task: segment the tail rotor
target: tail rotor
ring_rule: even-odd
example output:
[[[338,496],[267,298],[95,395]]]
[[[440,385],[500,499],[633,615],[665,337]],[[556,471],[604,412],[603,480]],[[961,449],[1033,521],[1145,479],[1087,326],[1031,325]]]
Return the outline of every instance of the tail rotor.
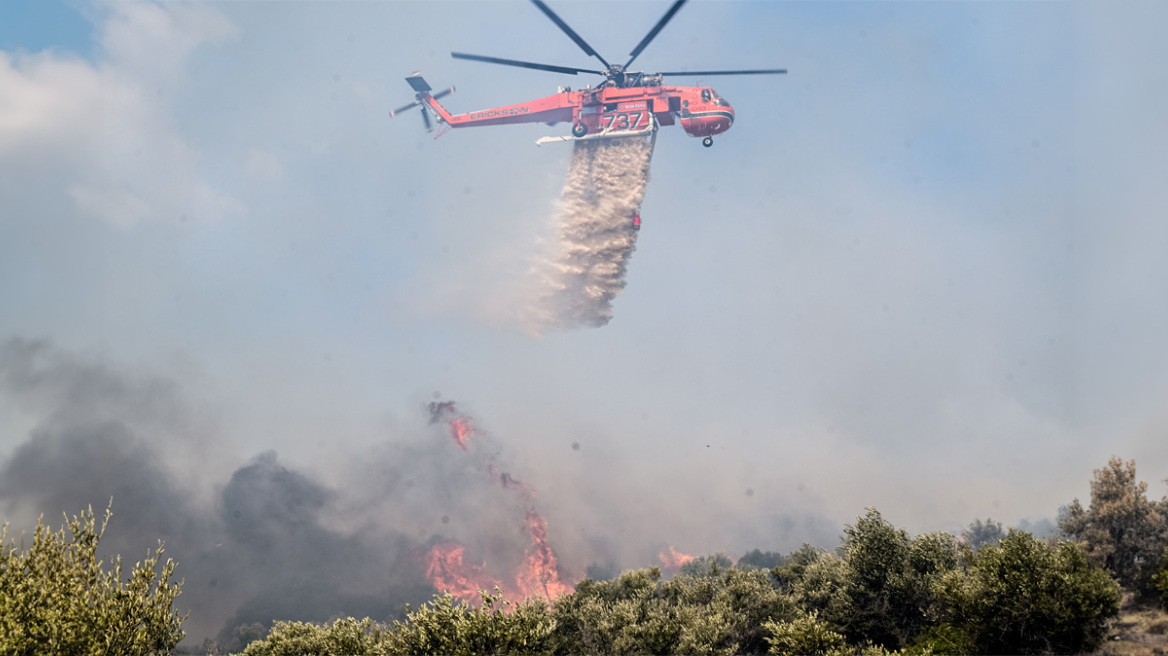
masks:
[[[434,128],[429,114],[432,110],[425,101],[426,97],[436,100],[446,96],[455,91],[455,86],[430,94],[431,87],[421,78],[420,74],[415,73],[414,75],[406,78],[416,92],[416,97],[415,101],[406,105],[393,110],[388,113],[391,118],[401,113],[417,107],[421,107],[421,115],[426,131],[431,132]]]

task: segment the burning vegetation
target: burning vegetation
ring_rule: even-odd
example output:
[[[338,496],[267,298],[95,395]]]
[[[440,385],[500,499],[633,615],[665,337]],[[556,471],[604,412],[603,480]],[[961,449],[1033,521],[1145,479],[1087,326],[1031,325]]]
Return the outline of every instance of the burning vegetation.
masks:
[[[679,552],[671,545],[667,545],[658,555],[661,565],[664,569],[674,571],[680,568],[684,565],[694,560],[694,556]]]
[[[491,461],[483,467],[483,474],[501,488],[515,493],[523,512],[522,523],[531,542],[516,571],[509,575],[494,576],[485,562],[481,565],[464,562],[465,547],[457,542],[447,540],[431,547],[425,558],[427,576],[437,590],[451,594],[455,599],[474,604],[481,600],[480,591],[498,590],[505,598],[516,601],[538,596],[550,601],[572,592],[572,587],[561,580],[558,561],[549,541],[546,520],[534,506],[535,490],[525,483],[516,479]],[[457,445],[464,451],[469,451],[470,437],[487,435],[476,429],[473,419],[458,412],[453,401],[430,403],[431,423],[446,422]]]
[[[665,545],[657,556],[663,566],[620,572],[623,566],[654,559],[657,548],[582,574],[588,557],[612,558],[603,544],[573,553],[570,532],[529,484],[510,473],[501,444],[449,401],[433,403],[425,438],[388,441],[361,455],[340,484],[329,485],[265,452],[234,469],[206,500],[184,488],[160,450],[164,445],[188,463],[208,449],[207,431],[175,385],[154,378],[129,376],[60,352],[40,342],[0,343],[0,392],[48,408],[27,439],[0,466],[0,498],[14,527],[0,553],[0,611],[0,653],[66,653],[54,640],[67,635],[92,635],[95,611],[124,627],[142,619],[142,603],[157,610],[159,651],[176,641],[176,620],[193,641],[179,648],[198,649],[199,639],[209,636],[202,653],[246,650],[246,654],[329,653],[807,653],[1077,653],[1099,648],[1118,609],[1121,587],[1141,604],[1168,606],[1168,500],[1151,501],[1132,464],[1115,459],[1096,472],[1089,503],[1073,502],[1058,526],[1071,541],[1045,540],[976,522],[966,542],[944,532],[911,536],[872,510],[844,530],[842,546],[833,552],[808,546],[786,555],[754,550],[734,563],[722,555],[693,557]],[[40,593],[65,588],[122,553],[143,553],[163,538],[182,586],[138,590],[123,611],[95,604],[59,605],[77,595]],[[22,516],[53,513],[107,501],[113,496],[115,517],[107,534],[84,530],[16,546]],[[85,557],[50,556],[73,552],[82,541]],[[338,616],[372,617],[309,625]],[[432,600],[404,614],[401,609],[425,599]]]

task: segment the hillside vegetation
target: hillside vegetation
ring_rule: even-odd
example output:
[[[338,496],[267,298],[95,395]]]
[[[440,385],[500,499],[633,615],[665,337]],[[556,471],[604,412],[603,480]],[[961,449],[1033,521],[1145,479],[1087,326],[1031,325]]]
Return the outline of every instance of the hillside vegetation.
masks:
[[[779,654],[824,656],[910,654],[1098,654],[1109,656],[1168,654],[1168,603],[1168,499],[1147,500],[1145,483],[1137,482],[1134,463],[1114,458],[1094,474],[1088,506],[1074,500],[1059,519],[1060,535],[1043,538],[987,520],[974,522],[960,537],[941,532],[912,536],[871,508],[844,529],[841,546],[833,552],[807,545],[787,555],[751,551],[734,564],[722,554],[693,559],[668,580],[657,567],[626,572],[610,580],[578,582],[574,591],[549,603],[545,599],[512,600],[484,590],[480,605],[468,605],[445,593],[389,622],[346,618],[323,624],[288,622],[240,627],[237,646],[205,642],[201,650],[211,654],[242,649],[247,656],[441,654]],[[173,608],[182,584],[171,582],[175,563],[160,563],[161,545],[124,576],[120,557],[106,567],[95,555],[106,523],[98,527],[91,511],[74,518],[55,534],[40,523],[29,549],[19,548],[0,531],[0,654],[169,654],[182,638],[182,617]]]
[[[330,624],[276,623],[265,638],[251,643],[244,652],[249,656],[296,654],[528,653],[551,654],[616,654],[639,653],[860,655],[903,654],[1158,654],[1154,636],[1165,625],[1154,605],[1168,607],[1168,500],[1148,501],[1145,483],[1137,482],[1134,463],[1113,458],[1093,476],[1089,506],[1073,500],[1059,521],[1061,536],[1040,540],[1024,530],[1005,530],[992,520],[976,520],[960,538],[941,532],[910,536],[872,508],[844,529],[843,544],[835,553],[808,546],[784,557],[753,551],[732,567],[723,555],[700,558],[684,566],[678,576],[664,581],[658,568],[629,571],[610,581],[582,581],[573,593],[549,603],[533,599],[518,605],[484,592],[481,607],[458,603],[446,594],[389,624],[343,619]],[[1120,615],[1124,588],[1128,591],[1124,614]]]

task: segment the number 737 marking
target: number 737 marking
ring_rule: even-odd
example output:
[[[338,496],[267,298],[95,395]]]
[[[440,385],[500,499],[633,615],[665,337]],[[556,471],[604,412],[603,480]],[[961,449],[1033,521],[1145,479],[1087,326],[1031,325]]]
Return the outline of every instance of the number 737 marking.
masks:
[[[611,115],[606,130],[613,130],[614,128],[618,130],[635,130],[641,121],[643,112],[635,112],[631,113],[619,113]]]

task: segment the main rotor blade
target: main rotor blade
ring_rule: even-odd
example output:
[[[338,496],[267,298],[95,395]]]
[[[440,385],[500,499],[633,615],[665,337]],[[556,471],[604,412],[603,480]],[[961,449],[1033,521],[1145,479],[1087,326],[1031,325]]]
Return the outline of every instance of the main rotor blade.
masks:
[[[630,58],[625,65],[625,70],[632,62],[657,35],[671,19],[677,13],[687,0],[677,0],[658,22],[634,49],[630,54]]]
[[[541,0],[531,0],[535,5],[579,46],[587,55],[597,57],[607,68],[611,65],[602,57],[561,19]]]
[[[413,108],[421,104],[418,100],[414,102],[396,109],[390,112],[390,116],[392,117],[399,113]]]
[[[663,76],[679,76],[683,75],[694,76],[739,75],[781,74],[787,74],[787,69],[762,69],[758,70],[741,70],[719,71],[694,71],[664,72],[659,74]]]
[[[491,57],[452,52],[452,58],[461,59],[521,67],[539,70],[569,74],[587,73],[602,74],[605,72],[586,69],[550,65]]]

